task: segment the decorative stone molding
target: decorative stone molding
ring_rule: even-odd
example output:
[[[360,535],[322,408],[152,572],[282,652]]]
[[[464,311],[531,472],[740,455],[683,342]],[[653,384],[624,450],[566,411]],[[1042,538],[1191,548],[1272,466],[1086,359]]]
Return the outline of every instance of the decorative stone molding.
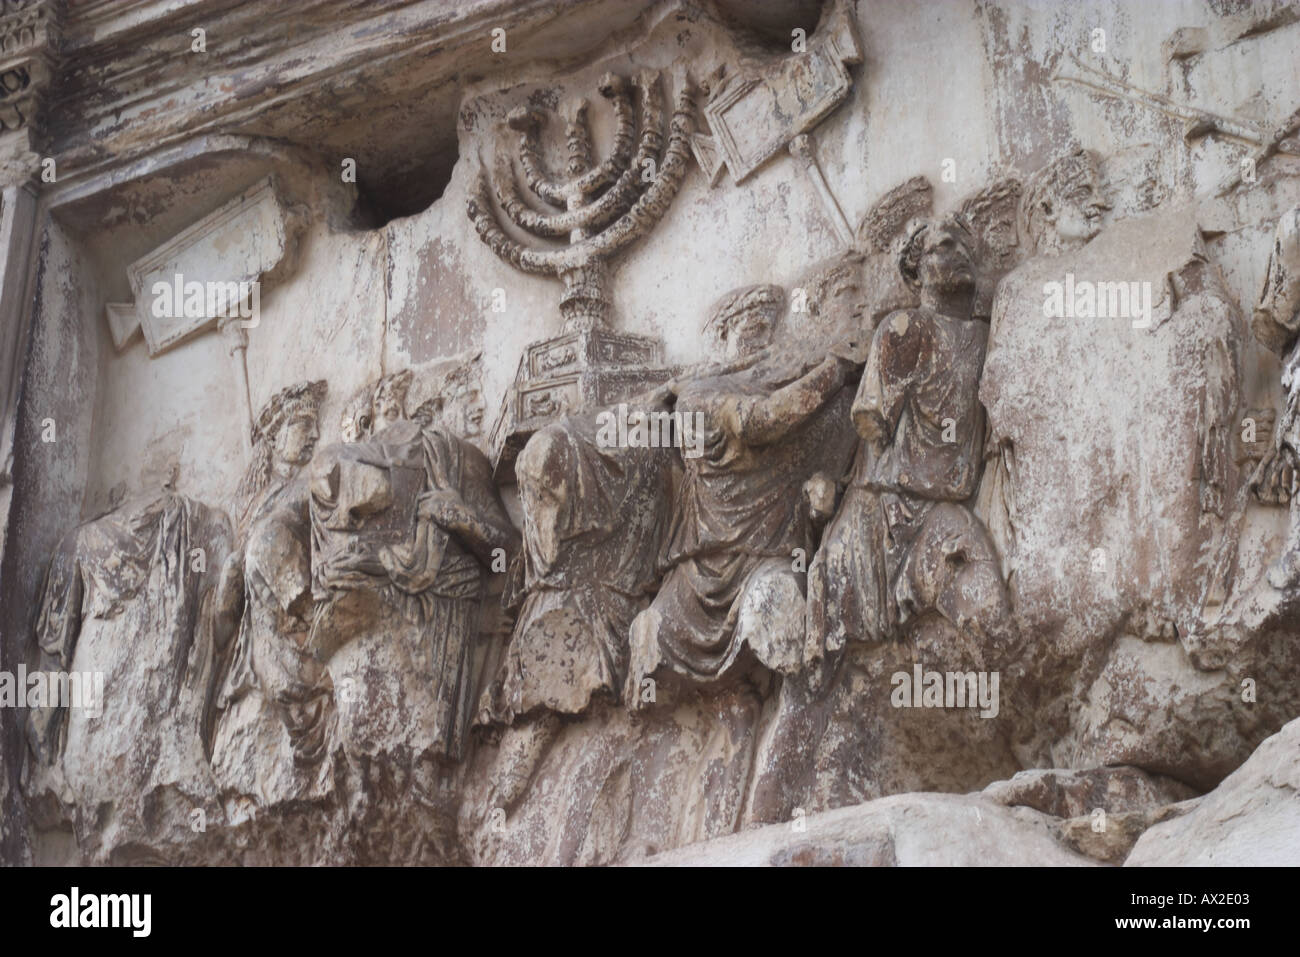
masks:
[[[11,183],[37,172],[43,104],[57,68],[59,41],[59,22],[63,14],[62,0],[4,0],[0,13],[0,181]]]

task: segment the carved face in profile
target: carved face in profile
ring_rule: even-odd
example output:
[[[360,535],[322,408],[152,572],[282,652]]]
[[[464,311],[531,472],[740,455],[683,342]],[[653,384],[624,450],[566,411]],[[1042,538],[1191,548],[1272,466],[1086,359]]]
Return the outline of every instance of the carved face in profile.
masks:
[[[1112,207],[1103,199],[1097,165],[1091,154],[1081,150],[1056,160],[1031,177],[1026,187],[1019,216],[1022,234],[1034,244],[1039,252],[1051,253],[1076,248],[1086,243],[1100,232],[1103,214]]]
[[[310,461],[319,437],[316,415],[308,411],[300,411],[282,425],[277,433],[275,441],[275,455],[277,460],[290,465],[301,466]]]
[[[785,309],[786,300],[783,288],[771,283],[738,288],[728,293],[711,307],[709,316],[703,328],[707,352],[713,361],[727,362],[736,360],[760,351],[770,343],[777,318]]]
[[[987,222],[983,236],[985,255],[984,267],[997,274],[1004,273],[1014,266],[1018,253],[1019,242],[1016,218],[1015,204],[1012,202],[997,210],[995,215]]]
[[[1019,260],[1020,244],[1018,210],[1023,190],[1023,183],[1015,177],[1006,177],[989,185],[964,202],[961,209],[977,239],[979,266],[984,278],[999,278],[1014,267]]]
[[[921,289],[938,291],[948,294],[974,292],[976,279],[975,260],[972,236],[951,220],[946,220],[926,229],[921,239],[922,245],[917,271],[917,275]]]
[[[486,405],[478,385],[461,383],[444,393],[444,419],[453,432],[465,438],[474,438],[483,432],[483,422],[486,412]]]
[[[856,273],[840,269],[820,293],[814,308],[818,318],[826,329],[837,335],[853,335],[860,328],[867,306],[860,279]]]
[[[1058,198],[1054,215],[1055,231],[1065,245],[1083,244],[1100,232],[1103,213],[1111,208],[1102,198],[1099,180],[1096,170],[1089,165],[1080,169],[1064,184],[1064,188]]]

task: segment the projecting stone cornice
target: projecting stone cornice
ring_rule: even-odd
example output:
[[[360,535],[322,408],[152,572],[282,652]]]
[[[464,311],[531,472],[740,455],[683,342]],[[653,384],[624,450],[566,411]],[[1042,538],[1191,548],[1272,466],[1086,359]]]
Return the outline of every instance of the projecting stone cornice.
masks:
[[[201,134],[242,133],[280,138],[325,154],[356,158],[362,182],[379,189],[398,172],[433,163],[449,170],[456,152],[455,118],[462,86],[502,68],[534,60],[562,60],[586,51],[635,19],[654,4],[581,0],[422,0],[360,4],[337,0],[254,7],[222,0],[141,0],[122,4],[96,3],[69,13],[65,31],[64,63],[51,92],[48,152],[57,157],[60,173],[91,170]],[[490,53],[492,28],[509,30],[508,62]],[[581,31],[564,30],[566,19],[580,9],[588,25]],[[204,52],[195,52],[195,29],[201,29]],[[601,17],[591,18],[592,6],[604,7]]]
[[[197,135],[244,134],[283,140],[333,160],[356,159],[358,182],[384,214],[396,215],[422,208],[437,196],[457,156],[457,113],[464,88],[492,76],[517,76],[520,70],[543,62],[550,72],[566,70],[636,25],[684,10],[690,18],[710,8],[760,24],[796,15],[816,21],[817,0],[775,0],[755,6],[751,0],[718,0],[717,4],[674,0],[321,0],[262,5],[225,0],[94,0],[63,9],[61,63],[49,84],[41,153],[57,159],[59,175],[90,173]],[[508,31],[505,55],[491,51],[492,29]],[[205,53],[194,51],[199,28]]]

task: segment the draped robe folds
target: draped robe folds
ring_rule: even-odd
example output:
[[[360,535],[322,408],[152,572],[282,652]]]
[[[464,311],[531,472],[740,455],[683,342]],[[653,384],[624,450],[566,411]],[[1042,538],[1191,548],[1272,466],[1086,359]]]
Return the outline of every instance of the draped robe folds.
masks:
[[[304,766],[319,761],[328,750],[330,708],[324,668],[308,648],[311,588],[309,494],[305,477],[286,483],[279,482],[265,490],[254,508],[242,546],[245,608],[218,707],[225,709],[258,685],[286,728],[295,762]]]
[[[669,448],[600,447],[595,416],[568,417],[545,427],[524,449],[515,465],[525,517],[522,606],[497,678],[485,694],[481,710],[487,719],[507,723],[538,709],[574,714],[585,710],[593,694],[603,691],[619,696],[628,666],[628,634],[633,618],[646,604],[658,581],[656,562],[666,529],[676,451]]]
[[[978,485],[986,424],[978,393],[988,329],[981,321],[952,319],[926,310],[897,310],[877,327],[852,412],[859,433],[871,437],[859,447],[852,480],[810,571],[808,625],[810,655],[840,650],[848,640],[880,641],[895,637],[908,619],[934,609],[951,583],[949,569],[955,564],[977,563],[988,571],[979,580],[1000,594],[1000,568],[990,536],[966,505]]]
[[[807,659],[814,660],[826,652],[837,652],[850,640],[878,636],[888,629],[884,600],[888,592],[885,564],[877,559],[887,548],[885,532],[876,494],[867,487],[867,473],[871,451],[864,441],[859,446],[847,488],[808,571],[807,634]]]
[[[173,787],[197,804],[213,793],[201,731],[216,691],[213,638],[207,607],[215,580],[231,541],[226,516],[186,497],[166,492],[135,500],[70,532],[58,546],[44,582],[36,630],[42,669],[103,674],[103,700],[99,708],[37,708],[30,715],[29,736],[39,761],[48,765],[59,759],[72,801],[83,807],[113,804],[115,827],[143,829],[143,806],[123,807],[122,796],[135,794],[141,801],[161,787]]]
[[[477,633],[484,572],[478,560],[456,536],[415,516],[415,497],[425,491],[457,491],[470,507],[507,525],[509,521],[490,478],[490,465],[477,449],[444,432],[401,420],[367,441],[329,448],[314,462],[311,507],[314,587],[319,600],[310,643],[327,655],[343,744],[351,754],[370,756],[405,751],[412,760],[428,754],[452,761],[461,759],[472,708],[471,642]],[[330,557],[350,550],[373,555],[383,563],[384,575],[330,567]]]
[[[804,483],[819,471],[837,481],[847,468],[855,444],[849,417],[852,391],[841,387],[815,412],[777,440],[761,445],[729,431],[723,424],[748,406],[769,398],[776,390],[791,383],[796,376],[762,365],[741,372],[687,381],[678,392],[677,409],[687,422],[702,421],[704,455],[685,458],[685,471],[661,564],[667,576],[651,607],[659,615],[658,638],[661,653],[674,669],[701,682],[720,676],[734,663],[745,642],[737,630],[741,601],[753,578],[777,560],[793,570],[799,548],[808,557],[815,549],[814,530],[803,490]]]
[[[1296,206],[1280,217],[1267,267],[1261,295],[1254,311],[1252,325],[1255,338],[1281,357],[1284,403],[1276,428],[1276,448],[1281,451],[1285,464],[1293,469],[1300,469],[1300,334],[1300,255],[1300,206]]]
[[[992,434],[989,468],[1002,459],[1001,494],[982,496],[981,507],[1011,572],[1019,627],[1027,634],[1051,636],[1045,647],[1069,656],[1118,627],[1197,629],[1197,610],[1210,593],[1230,586],[1235,537],[1217,520],[1248,476],[1232,452],[1243,430],[1244,318],[1217,265],[1209,261],[1197,208],[1177,204],[1113,223],[1082,247],[1030,258],[999,282],[980,391]],[[1107,317],[1063,319],[1043,307],[1045,286],[1073,277],[1077,309],[1081,290],[1096,291],[1094,306],[1106,305]],[[1100,283],[1149,286],[1149,317],[1116,315]],[[1147,369],[1176,370],[1155,387]],[[1093,573],[1092,562],[1104,556],[1106,574]],[[1142,494],[1117,494],[1114,489],[1142,489]]]

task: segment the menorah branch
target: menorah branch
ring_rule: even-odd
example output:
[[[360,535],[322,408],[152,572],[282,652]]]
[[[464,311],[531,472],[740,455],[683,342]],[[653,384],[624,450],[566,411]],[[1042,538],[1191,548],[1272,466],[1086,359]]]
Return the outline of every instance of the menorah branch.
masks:
[[[583,196],[592,195],[615,181],[622,172],[626,171],[631,160],[635,134],[635,119],[630,87],[626,79],[614,74],[607,74],[601,80],[600,93],[612,102],[616,124],[613,146],[610,157],[594,169],[589,171],[573,184],[573,189]]]
[[[670,139],[663,164],[653,182],[627,213],[608,229],[587,241],[593,256],[607,258],[647,233],[660,220],[677,193],[691,157],[689,141],[694,123],[694,104],[691,91],[687,85],[679,90],[673,118],[670,125]]]
[[[568,203],[572,206],[578,198],[571,190],[572,181],[592,169],[592,145],[587,122],[588,103],[584,98],[566,105],[566,144],[568,159],[566,170],[571,179],[564,189]]]
[[[612,101],[617,124],[610,155],[594,169],[586,100],[573,100],[565,107],[568,180],[560,181],[546,174],[539,143],[544,114],[536,108],[519,108],[509,113],[507,125],[520,132],[519,160],[525,182],[539,198],[566,209],[549,212],[537,210],[524,195],[507,155],[497,154],[490,172],[480,169],[466,209],[481,239],[497,256],[524,272],[558,276],[564,284],[560,305],[566,330],[597,328],[605,324],[608,308],[605,260],[648,231],[660,220],[679,188],[691,155],[689,142],[694,122],[693,90],[683,71],[679,84],[665,152],[662,126],[664,109],[658,73],[643,71],[635,79],[641,98],[639,134],[632,122],[631,84],[624,78],[608,74],[601,80],[600,93]],[[493,192],[508,222],[529,235],[544,239],[568,238],[568,247],[532,248],[507,233],[490,201]],[[631,156],[634,138],[637,144],[636,156]]]
[[[507,117],[507,125],[520,132],[519,143],[520,160],[528,185],[537,196],[557,207],[564,208],[566,204],[563,186],[549,175],[541,155],[539,135],[543,119],[541,111],[534,108],[517,108]]]

